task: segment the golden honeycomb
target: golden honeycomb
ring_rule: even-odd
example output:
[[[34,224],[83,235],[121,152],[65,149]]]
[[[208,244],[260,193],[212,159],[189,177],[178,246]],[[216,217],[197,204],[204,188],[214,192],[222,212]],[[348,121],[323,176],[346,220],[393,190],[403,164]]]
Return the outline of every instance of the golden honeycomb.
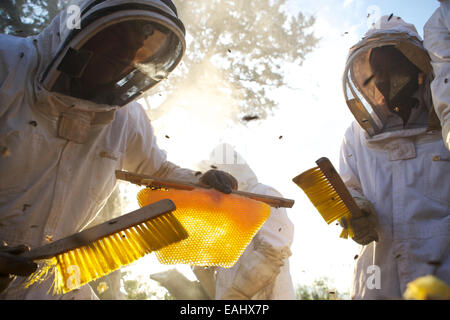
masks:
[[[217,266],[229,268],[234,265],[270,214],[270,208],[267,204],[234,194],[225,194],[213,189],[195,189],[190,191],[171,189],[157,189],[145,188],[138,193],[138,202],[141,207],[163,199],[170,199],[175,203],[176,209],[173,213],[187,231],[189,235],[187,239],[175,243],[155,252],[160,263],[167,264],[186,264],[200,266]]]

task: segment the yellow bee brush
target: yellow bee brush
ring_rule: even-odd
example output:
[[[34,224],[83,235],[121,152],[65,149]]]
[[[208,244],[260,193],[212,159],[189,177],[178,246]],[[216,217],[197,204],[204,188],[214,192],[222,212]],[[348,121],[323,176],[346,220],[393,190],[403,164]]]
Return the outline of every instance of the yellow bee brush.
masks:
[[[293,182],[298,185],[302,189],[319,212],[325,221],[329,224],[343,217],[348,218],[361,216],[362,213],[337,172],[328,158],[322,157],[316,161],[317,167],[312,168],[293,178]],[[353,231],[349,226],[342,231],[340,237],[344,238],[353,237]]]
[[[147,254],[187,238],[187,232],[172,213],[176,208],[174,203],[168,199],[164,199],[117,218],[106,222],[70,236],[31,250],[21,255],[34,260],[45,260],[45,267],[37,270],[28,280],[26,286],[45,280],[50,275],[54,275],[53,294],[66,293],[87,283],[110,273],[119,268],[137,260]]]

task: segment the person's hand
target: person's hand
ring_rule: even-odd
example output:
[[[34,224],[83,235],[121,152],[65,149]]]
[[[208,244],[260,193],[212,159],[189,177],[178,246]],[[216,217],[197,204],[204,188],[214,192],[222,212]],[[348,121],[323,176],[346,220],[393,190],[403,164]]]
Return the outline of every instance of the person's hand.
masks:
[[[356,242],[361,245],[367,245],[373,241],[378,241],[378,221],[377,214],[374,207],[368,200],[361,198],[355,197],[354,199],[356,203],[361,210],[362,214],[361,216],[352,216],[351,219],[347,219],[344,217],[339,220],[340,224],[343,228],[347,228],[349,225],[353,230],[354,235],[352,239]]]
[[[19,254],[24,252],[29,251],[29,247],[24,245],[17,246],[11,247],[4,245],[0,245],[0,293],[6,289],[16,276],[27,276],[33,273],[37,268],[37,264],[31,260],[20,256]]]
[[[237,180],[231,175],[223,171],[217,170],[209,170],[200,177],[200,182],[224,193],[228,194],[232,192],[232,190],[236,190],[238,186]]]

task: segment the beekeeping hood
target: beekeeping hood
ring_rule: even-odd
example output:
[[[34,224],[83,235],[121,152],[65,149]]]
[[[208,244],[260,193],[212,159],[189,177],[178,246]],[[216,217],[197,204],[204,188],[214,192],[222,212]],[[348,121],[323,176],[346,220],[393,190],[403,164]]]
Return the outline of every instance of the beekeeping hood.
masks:
[[[398,130],[406,128],[415,128],[427,125],[428,113],[432,109],[430,97],[425,94],[429,87],[431,72],[430,59],[414,26],[405,22],[399,17],[391,15],[382,17],[365,35],[359,42],[350,49],[343,77],[344,94],[348,107],[362,128],[371,136],[382,132]],[[422,84],[417,79],[418,87],[416,94],[420,103],[412,112],[406,125],[399,116],[392,111],[393,105],[389,105],[373,80],[374,74],[370,64],[371,53],[376,48],[390,46],[395,48],[415,66],[422,75]],[[390,80],[391,95],[400,90],[408,84],[409,79],[394,75]],[[423,119],[425,116],[425,124]]]
[[[141,94],[167,77],[180,61],[185,51],[184,26],[177,16],[176,9],[170,0],[80,0],[74,2],[54,19],[49,27],[38,37],[40,58],[38,77],[38,84],[48,91],[92,102],[99,105],[122,106],[135,99]]]
[[[238,190],[251,192],[251,189],[257,185],[258,181],[256,175],[244,159],[230,144],[222,143],[215,147],[211,152],[208,159],[201,161],[196,165],[197,169],[203,172],[213,169],[221,170],[230,174],[238,180]]]

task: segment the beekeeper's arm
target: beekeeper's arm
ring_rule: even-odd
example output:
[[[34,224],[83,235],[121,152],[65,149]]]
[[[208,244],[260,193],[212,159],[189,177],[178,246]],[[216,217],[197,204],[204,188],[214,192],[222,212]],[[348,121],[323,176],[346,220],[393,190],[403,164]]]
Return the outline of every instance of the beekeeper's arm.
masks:
[[[340,160],[340,175],[359,208],[361,209],[363,216],[359,217],[353,217],[349,220],[342,218],[340,221],[342,227],[346,228],[350,225],[353,230],[354,234],[353,240],[359,244],[366,245],[373,241],[378,241],[378,234],[377,229],[378,221],[376,212],[373,206],[363,193],[358,173],[358,167],[367,169],[364,163],[357,163],[358,161],[356,153],[354,149],[354,142],[359,140],[359,132],[355,130],[355,123],[347,130],[341,147]]]
[[[436,113],[441,122],[443,139],[448,149],[450,150],[450,78],[450,42],[449,38],[450,28],[450,0],[442,0],[439,8],[434,13],[427,22],[424,27],[424,45],[430,56],[434,74],[434,79],[431,84],[431,89],[433,102]]]
[[[0,33],[0,118],[4,117],[7,111],[6,107],[11,99],[17,99],[17,95],[22,93],[23,84],[25,80],[18,77],[16,71],[19,63],[26,63],[20,60],[20,55],[18,51],[18,42],[21,42],[21,39]],[[37,266],[33,261],[19,256],[19,254],[30,249],[23,245],[10,247],[3,243],[0,243],[0,293],[5,290],[16,276],[27,276],[36,270]],[[0,149],[2,146],[2,142],[0,138]]]
[[[24,41],[20,41],[22,38],[15,37],[4,34],[0,34],[0,117],[4,116],[7,104],[14,99],[20,98],[20,95],[23,95],[23,91],[25,79],[21,79],[18,72],[20,64],[26,64],[33,60],[33,57],[27,57],[23,59],[20,58],[20,50],[25,51],[29,48],[20,47]]]
[[[129,109],[129,119],[127,125],[130,126],[128,142],[124,164],[124,169],[129,171],[157,176],[157,177],[182,180],[193,183],[197,183],[201,182],[225,193],[229,193],[237,184],[236,180],[229,174],[218,170],[210,170],[201,175],[196,176],[195,171],[179,167],[167,160],[166,153],[158,147],[156,141],[151,124],[143,108],[136,102],[125,107]]]
[[[0,48],[0,91],[7,77],[8,71],[7,58],[5,50],[1,50]],[[5,36],[0,34],[0,43],[2,43]]]
[[[282,268],[291,254],[290,248],[293,238],[293,226],[287,216],[286,208],[272,208],[270,217],[264,224],[252,242],[249,254],[243,256],[244,260],[241,261],[233,281],[220,298],[224,300],[246,300],[250,299],[258,293],[268,289],[272,293],[275,281],[279,275]],[[264,191],[262,190],[251,190],[254,192],[274,196],[281,197],[281,194],[270,188]]]
[[[8,49],[11,49],[11,36],[3,34],[0,34],[0,45],[1,43],[0,50],[0,87],[1,89],[3,85],[10,72],[11,68],[12,67],[13,67],[14,60],[18,60],[13,58],[10,53],[10,51],[8,55]]]

